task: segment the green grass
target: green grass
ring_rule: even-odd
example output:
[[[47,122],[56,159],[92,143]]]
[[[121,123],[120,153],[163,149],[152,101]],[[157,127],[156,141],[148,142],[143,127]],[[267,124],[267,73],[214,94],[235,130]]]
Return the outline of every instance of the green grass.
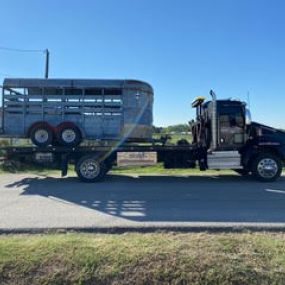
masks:
[[[0,174],[11,173],[31,173],[45,175],[59,173],[59,170],[44,166],[40,165],[33,164],[21,163],[17,161],[8,161],[7,163],[0,165]],[[70,170],[72,171],[74,167],[73,168],[70,164]]]
[[[214,170],[200,171],[199,168],[190,169],[164,169],[162,163],[158,163],[158,164],[151,166],[138,166],[118,167],[114,166],[111,171],[111,173],[124,174],[154,174],[175,175],[215,175],[236,174],[236,172],[232,170],[228,169],[222,170]],[[285,168],[283,168],[283,173],[285,173]]]
[[[151,166],[139,166],[117,167],[113,167],[111,172],[113,173],[124,174],[150,174],[181,175],[194,175],[213,174],[234,174],[235,172],[231,170],[223,170],[221,171],[209,170],[205,172],[201,172],[198,168],[192,169],[164,169],[162,163],[158,163],[158,164]]]
[[[254,233],[222,234],[195,233],[191,234],[173,233],[154,233],[150,234],[128,233],[119,235],[115,234],[71,234],[24,235],[9,235],[0,237],[0,284],[141,284],[217,284],[221,285],[230,284],[259,284],[285,284],[285,234]]]

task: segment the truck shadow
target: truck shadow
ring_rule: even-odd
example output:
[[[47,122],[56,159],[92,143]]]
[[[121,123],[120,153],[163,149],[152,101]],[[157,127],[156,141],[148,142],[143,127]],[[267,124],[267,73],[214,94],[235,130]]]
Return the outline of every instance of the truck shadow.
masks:
[[[139,176],[135,177],[116,175],[108,175],[105,181],[93,184],[82,184],[76,177],[63,178],[45,177],[25,178],[5,186],[7,188],[21,188],[23,195],[37,195],[48,198],[55,198],[59,201],[71,203],[76,206],[84,207],[110,215],[133,221],[150,222],[239,222],[274,223],[285,222],[285,176],[273,183],[260,183],[248,178],[231,175],[211,176],[190,176],[186,177],[170,176]]]

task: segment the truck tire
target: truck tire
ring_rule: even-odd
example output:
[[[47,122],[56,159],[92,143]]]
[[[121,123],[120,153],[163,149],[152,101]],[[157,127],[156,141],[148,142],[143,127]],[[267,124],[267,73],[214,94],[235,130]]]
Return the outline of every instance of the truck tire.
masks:
[[[34,145],[41,147],[45,147],[53,143],[53,132],[51,128],[48,125],[44,124],[39,124],[32,128],[31,132],[30,133],[30,138]]]
[[[101,181],[105,176],[108,170],[104,161],[100,161],[97,156],[87,155],[80,158],[77,163],[75,169],[78,176],[81,181],[89,183]]]
[[[64,146],[72,147],[77,146],[81,143],[82,139],[81,133],[79,129],[73,124],[62,124],[57,127],[57,131],[56,134],[59,145]]]
[[[255,177],[260,181],[265,182],[272,182],[276,180],[281,176],[282,170],[282,162],[280,158],[273,154],[269,153],[260,153],[260,154],[256,156],[253,160],[252,165],[252,172]]]

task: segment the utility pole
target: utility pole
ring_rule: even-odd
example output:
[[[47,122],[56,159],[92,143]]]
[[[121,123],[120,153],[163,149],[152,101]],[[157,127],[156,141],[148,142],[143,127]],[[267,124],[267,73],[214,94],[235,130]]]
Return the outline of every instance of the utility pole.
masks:
[[[46,58],[45,67],[45,79],[48,79],[49,73],[49,51],[47,48],[45,51]]]

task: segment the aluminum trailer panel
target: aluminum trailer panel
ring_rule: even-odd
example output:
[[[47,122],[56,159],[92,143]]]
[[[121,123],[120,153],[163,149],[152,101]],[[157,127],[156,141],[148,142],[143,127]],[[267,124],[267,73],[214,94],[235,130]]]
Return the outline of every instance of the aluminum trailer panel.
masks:
[[[64,122],[70,122],[76,125],[80,130],[82,137],[88,139],[94,139],[107,140],[109,139],[123,141],[129,139],[141,141],[142,140],[151,140],[153,117],[152,113],[153,103],[153,90],[151,86],[144,82],[136,80],[76,79],[25,79],[27,78],[13,79],[9,78],[4,80],[3,87],[3,94],[2,132],[4,136],[19,137],[29,137],[29,132],[34,125],[39,122],[47,122],[54,130],[60,124]]]

